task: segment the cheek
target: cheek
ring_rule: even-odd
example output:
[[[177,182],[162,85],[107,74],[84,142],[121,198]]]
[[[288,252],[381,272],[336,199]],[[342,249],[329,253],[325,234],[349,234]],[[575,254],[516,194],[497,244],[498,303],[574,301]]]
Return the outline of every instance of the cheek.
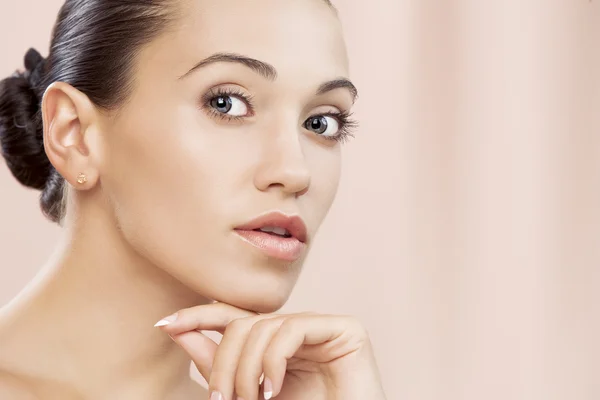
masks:
[[[215,226],[215,213],[210,212],[219,201],[219,191],[222,185],[215,173],[219,167],[208,142],[194,139],[200,136],[197,132],[186,131],[184,126],[195,127],[193,121],[177,118],[148,121],[138,119],[116,129],[108,147],[109,159],[103,172],[102,185],[105,194],[108,198],[117,223],[128,241],[140,252],[162,265],[179,265],[184,258],[194,259],[198,254],[191,255],[190,249],[197,249],[200,243],[208,239],[202,235],[208,232],[200,227]],[[174,124],[168,123],[169,119],[181,122]]]
[[[310,220],[314,230],[316,231],[322,223],[333,203],[337,194],[341,176],[341,150],[339,145],[331,148],[320,146],[312,147],[310,151],[304,151],[311,171],[311,186],[306,198],[311,203],[302,210]]]
[[[223,301],[256,307],[263,305],[275,309],[284,303],[297,278],[299,267],[282,270],[275,268],[265,268],[266,260],[250,257],[245,247],[232,237],[231,228],[264,209],[263,198],[254,186],[254,173],[262,161],[255,156],[261,152],[261,142],[248,132],[220,131],[191,112],[163,112],[151,120],[139,116],[114,129],[106,146],[107,157],[102,170],[102,189],[121,233],[135,252],[205,296]],[[303,143],[304,156],[311,173],[311,187],[308,193],[297,199],[299,210],[313,233],[318,229],[334,200],[339,183],[341,158],[339,146],[329,147],[308,138]],[[232,276],[237,276],[245,289],[233,294],[226,289],[232,285]],[[265,298],[264,287],[279,287]],[[254,280],[254,284],[244,286],[241,282]]]

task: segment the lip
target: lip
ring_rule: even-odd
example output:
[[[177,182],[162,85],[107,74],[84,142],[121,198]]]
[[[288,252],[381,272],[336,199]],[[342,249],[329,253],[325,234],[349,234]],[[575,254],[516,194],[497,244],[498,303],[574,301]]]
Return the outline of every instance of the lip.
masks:
[[[306,247],[308,238],[306,225],[300,217],[296,216],[290,216],[278,211],[264,214],[243,225],[234,228],[235,233],[244,241],[263,252],[266,256],[286,261],[294,261],[300,258]],[[257,230],[265,227],[275,227],[285,229],[290,233],[291,237],[286,238],[259,231]]]

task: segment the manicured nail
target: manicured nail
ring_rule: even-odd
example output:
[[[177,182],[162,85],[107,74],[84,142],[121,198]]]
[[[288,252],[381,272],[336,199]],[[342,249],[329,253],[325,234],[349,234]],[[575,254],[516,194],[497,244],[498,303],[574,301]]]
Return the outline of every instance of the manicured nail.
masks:
[[[261,375],[259,379],[259,385],[261,385],[263,383],[264,379],[264,373],[262,374]]]
[[[213,391],[211,395],[210,400],[223,400],[223,397],[220,392],[214,391]]]
[[[264,381],[264,388],[263,386],[264,396],[265,400],[269,400],[272,398],[273,392],[273,388],[271,380],[269,378],[265,378]]]
[[[160,327],[165,326],[173,322],[177,319],[177,313],[176,313],[162,319],[155,324],[154,327]]]

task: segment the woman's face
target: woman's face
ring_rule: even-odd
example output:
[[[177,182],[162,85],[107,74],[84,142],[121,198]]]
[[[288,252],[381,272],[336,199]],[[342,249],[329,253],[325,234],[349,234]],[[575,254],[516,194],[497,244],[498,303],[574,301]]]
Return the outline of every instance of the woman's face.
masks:
[[[348,61],[340,25],[335,12],[322,0],[283,1],[279,0],[230,0],[226,2],[196,0],[183,2],[181,15],[174,27],[143,48],[137,59],[133,94],[119,115],[108,120],[102,137],[105,154],[100,167],[103,189],[120,230],[136,251],[198,293],[211,299],[262,312],[274,312],[285,303],[297,279],[311,242],[334,200],[340,176],[340,145],[348,130],[344,126],[345,115],[352,107],[355,93],[348,79]],[[258,223],[258,227],[278,226],[295,234],[291,238],[253,231],[248,223],[273,211],[276,218]],[[288,220],[284,216],[299,216],[303,222]],[[306,226],[306,238],[302,237],[302,225]]]

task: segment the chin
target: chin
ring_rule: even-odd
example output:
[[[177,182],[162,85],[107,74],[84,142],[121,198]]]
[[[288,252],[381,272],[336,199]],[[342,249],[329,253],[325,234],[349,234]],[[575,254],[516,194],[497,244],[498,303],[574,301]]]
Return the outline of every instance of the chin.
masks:
[[[242,309],[251,311],[262,314],[274,313],[281,309],[286,303],[290,295],[290,291],[285,291],[277,292],[274,290],[268,293],[264,291],[262,291],[250,294],[244,294],[240,293],[236,296],[224,296],[220,299],[216,299],[216,301],[228,304]]]
[[[176,278],[195,293],[202,297],[216,302],[223,303],[242,309],[262,314],[270,314],[278,311],[286,304],[297,282],[304,263],[304,257],[292,263],[285,263],[262,257],[249,257],[247,253],[243,253],[240,257],[229,257],[224,260],[206,262],[202,261],[201,263],[220,265],[220,269],[213,269],[199,273],[187,273]],[[191,267],[186,271],[194,271]]]

